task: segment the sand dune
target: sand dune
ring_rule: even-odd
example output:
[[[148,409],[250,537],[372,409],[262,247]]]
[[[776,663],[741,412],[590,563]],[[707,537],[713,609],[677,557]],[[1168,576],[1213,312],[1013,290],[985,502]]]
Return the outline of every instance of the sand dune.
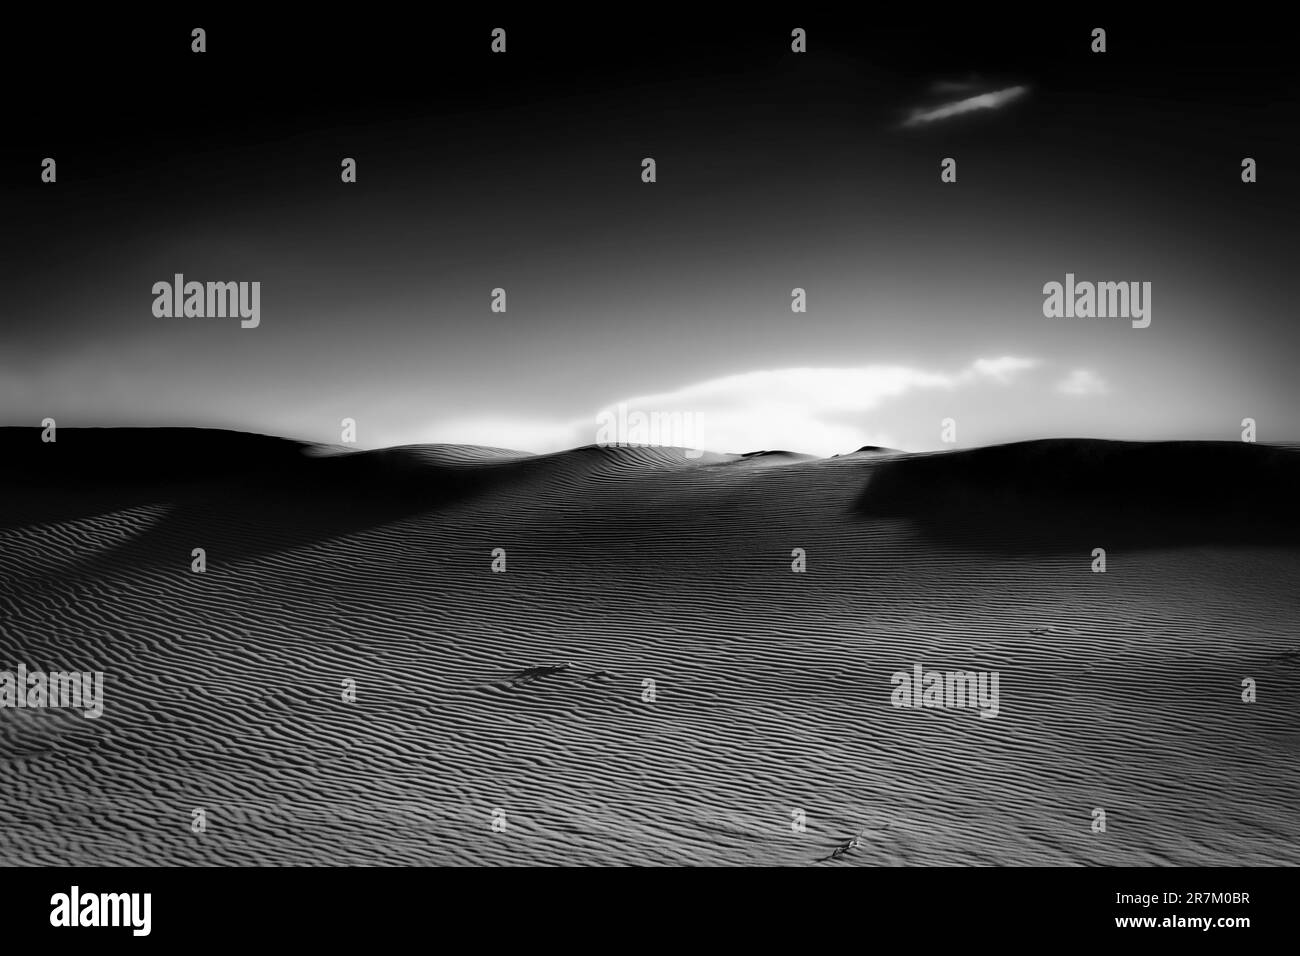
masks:
[[[211,430],[60,430],[57,445],[42,445],[33,428],[0,433],[0,666],[106,672],[104,716],[94,721],[60,709],[0,709],[0,862],[80,864],[1271,864],[1300,862],[1300,824],[1292,807],[1299,783],[1300,551],[1293,494],[1300,451],[1242,445],[1052,442],[920,456],[874,448],[828,460],[777,452],[692,458],[679,449],[590,447],[542,457],[486,448],[426,446],[357,453]],[[999,671],[1000,714],[893,707],[891,675],[919,664],[938,670]],[[1241,703],[1242,678],[1258,680],[1258,702]],[[207,573],[191,573],[191,549],[206,549]],[[1107,573],[1092,573],[1093,547],[1107,548]],[[1107,833],[1090,832],[1093,808],[1106,809]],[[206,811],[206,832],[191,832],[193,809]],[[792,573],[793,549],[803,549],[807,572]],[[346,678],[356,680],[356,702],[340,699]],[[505,549],[506,573],[492,572],[496,548]]]

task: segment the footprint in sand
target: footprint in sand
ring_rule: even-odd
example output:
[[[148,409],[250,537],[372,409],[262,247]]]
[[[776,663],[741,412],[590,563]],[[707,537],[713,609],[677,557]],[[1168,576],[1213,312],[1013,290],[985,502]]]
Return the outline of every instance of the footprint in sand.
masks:
[[[572,661],[563,663],[536,665],[522,669],[509,679],[509,683],[514,686],[533,683],[543,678],[566,672],[573,667]]]
[[[504,687],[516,687],[530,685],[549,677],[575,672],[580,668],[573,661],[561,663],[552,663],[535,665],[521,669],[504,680]],[[617,675],[608,669],[598,668],[583,676],[577,678],[577,683],[584,684],[591,682],[604,682],[616,679]]]
[[[890,829],[890,823],[880,827],[862,827],[854,838],[842,842],[825,857],[819,858],[813,862],[823,862],[834,859],[838,859],[863,846],[865,834],[869,831],[882,831]]]
[[[1070,636],[1077,635],[1078,631],[1072,628],[1060,625],[1042,625],[1044,626],[1033,627],[1029,629],[1029,634],[1036,636],[1044,636],[1053,635]]]

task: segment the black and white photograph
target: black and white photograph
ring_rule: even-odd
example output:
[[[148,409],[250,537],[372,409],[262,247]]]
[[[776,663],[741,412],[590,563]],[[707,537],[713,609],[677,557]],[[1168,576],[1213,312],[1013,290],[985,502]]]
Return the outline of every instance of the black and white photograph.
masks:
[[[960,13],[932,9],[400,8],[240,12],[183,4],[156,12],[29,10],[5,28],[6,107],[0,166],[0,914],[63,946],[200,942],[211,930],[186,886],[279,893],[300,874],[322,913],[369,880],[446,880],[446,870],[825,869],[821,875],[746,875],[780,900],[844,893],[883,917],[932,885],[988,884],[985,914],[1009,941],[1050,910],[1056,933],[1249,947],[1284,914],[1246,887],[1300,859],[1300,334],[1294,260],[1300,248],[1300,94],[1291,29],[1251,13]],[[656,876],[586,878],[509,876],[510,895],[647,893]],[[743,893],[726,874],[692,884],[693,892]],[[302,926],[231,938],[306,942]]]

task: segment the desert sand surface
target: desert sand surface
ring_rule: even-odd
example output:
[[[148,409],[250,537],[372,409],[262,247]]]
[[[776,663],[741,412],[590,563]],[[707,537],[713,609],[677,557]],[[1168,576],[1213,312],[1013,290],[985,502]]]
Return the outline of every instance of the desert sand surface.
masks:
[[[104,715],[94,720],[68,709],[0,709],[0,863],[84,865],[700,864],[705,865],[1251,865],[1300,863],[1300,715],[1300,541],[1295,504],[1300,451],[1235,443],[1121,443],[1065,439],[913,456],[878,448],[826,459],[786,453],[689,455],[679,449],[590,447],[544,456],[473,447],[425,446],[356,453],[216,430],[60,429],[52,445],[35,429],[2,429],[0,447],[0,667],[105,672]],[[893,707],[891,673],[924,669],[998,671],[1000,712]],[[1242,679],[1257,681],[1258,700],[1242,702]],[[206,550],[206,572],[191,571],[192,549]],[[1106,833],[1092,832],[1095,808],[1106,810]],[[1106,549],[1106,573],[1091,570],[1097,547]],[[806,571],[792,572],[793,549],[803,549]]]

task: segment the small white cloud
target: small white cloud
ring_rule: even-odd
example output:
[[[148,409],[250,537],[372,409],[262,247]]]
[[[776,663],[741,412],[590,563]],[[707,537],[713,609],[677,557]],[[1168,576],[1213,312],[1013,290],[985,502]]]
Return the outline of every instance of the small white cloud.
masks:
[[[1109,391],[1109,384],[1090,370],[1081,368],[1074,370],[1056,386],[1057,390],[1067,395],[1076,396],[1103,395]]]
[[[1022,96],[1028,92],[1028,86],[1018,85],[927,108],[915,108],[902,126],[912,126],[935,122],[974,111],[997,109]]]
[[[970,371],[980,376],[990,377],[1001,383],[1009,383],[1016,373],[1035,367],[1040,364],[1038,360],[1018,357],[1005,356],[994,359],[979,359],[974,362]]]

